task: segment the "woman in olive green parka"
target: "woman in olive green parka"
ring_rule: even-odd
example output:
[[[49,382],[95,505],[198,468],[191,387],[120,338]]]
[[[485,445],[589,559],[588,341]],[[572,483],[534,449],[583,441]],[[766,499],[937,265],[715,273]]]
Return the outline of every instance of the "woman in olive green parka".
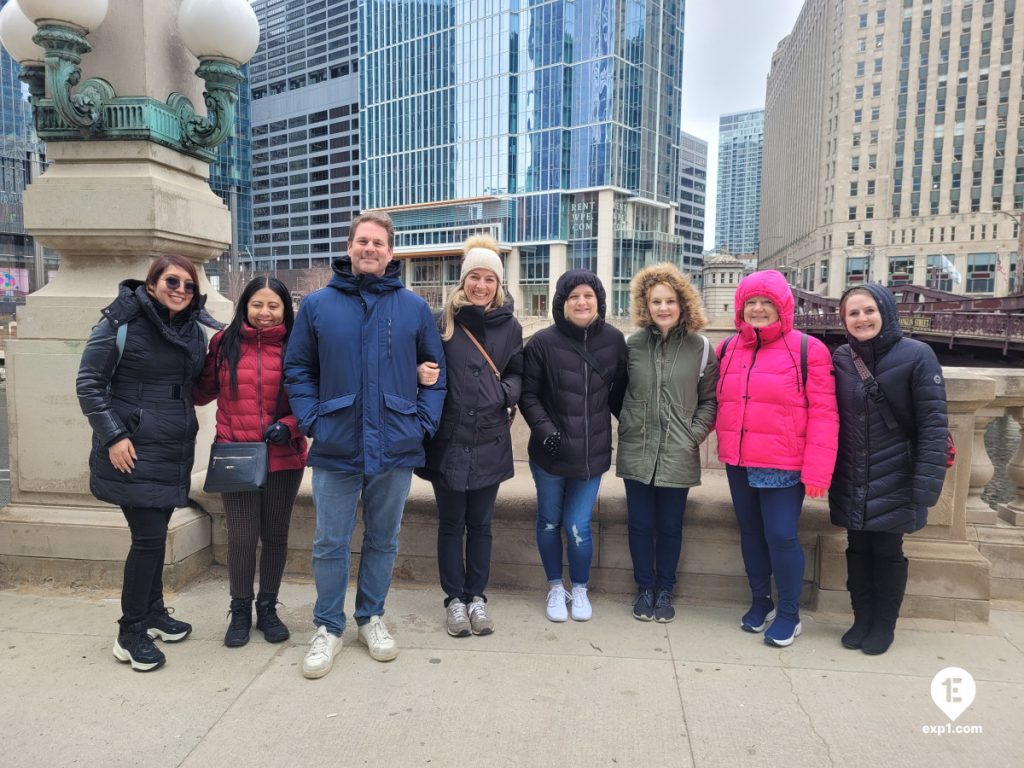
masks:
[[[698,333],[707,323],[699,293],[674,265],[660,264],[644,268],[631,281],[631,312],[638,329],[627,341],[629,382],[618,426],[617,475],[624,478],[628,512],[628,538],[638,592],[633,604],[633,616],[642,621],[668,622],[675,618],[672,595],[682,542],[682,522],[689,488],[700,484],[701,470],[699,447],[714,426],[717,408],[715,393],[718,371],[717,360],[706,339]]]

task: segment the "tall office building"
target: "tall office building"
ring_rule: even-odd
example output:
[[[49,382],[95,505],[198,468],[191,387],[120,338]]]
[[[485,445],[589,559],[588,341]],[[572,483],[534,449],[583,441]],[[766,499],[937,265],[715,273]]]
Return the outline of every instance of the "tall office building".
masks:
[[[207,273],[213,278],[220,278],[224,273],[237,270],[239,263],[251,264],[253,258],[251,118],[251,98],[247,66],[242,68],[245,78],[239,89],[239,96],[236,106],[235,128],[231,137],[217,148],[217,156],[210,169],[210,186],[221,197],[231,212],[232,240],[227,251],[221,258],[207,266]]]
[[[764,135],[764,109],[720,115],[716,206],[715,245],[717,250],[733,254],[757,254],[760,240],[760,227],[762,158]]]
[[[919,284],[957,293],[1004,296],[1011,289],[1017,246],[1017,217],[1024,208],[1024,117],[1020,112],[1024,66],[1024,26],[1015,21],[1016,0],[807,0],[791,34],[776,47],[767,86],[762,231],[775,236],[762,238],[761,263],[785,270],[797,286],[836,297],[848,286],[871,281],[890,285]]]
[[[675,214],[675,234],[682,238],[683,266],[687,273],[699,281],[704,261],[703,253],[705,249],[704,239],[708,148],[708,142],[683,132],[680,141],[679,182],[677,197],[678,207]]]
[[[0,301],[10,302],[39,287],[33,275],[33,261],[35,254],[33,239],[25,233],[22,200],[22,194],[32,177],[34,164],[37,169],[44,148],[35,135],[25,87],[19,80],[20,65],[9,56],[6,50],[0,49],[0,177]],[[56,269],[56,254],[49,253],[46,260],[46,269]],[[0,7],[7,3],[3,0]]]
[[[252,4],[261,26],[261,43],[249,66],[252,102],[253,267],[258,271],[297,270],[281,274],[296,290],[305,291],[318,287],[329,267],[331,258],[343,250],[348,222],[360,210],[358,72],[356,0],[257,0]]]
[[[595,269],[609,290],[611,314],[628,311],[628,280],[638,268],[655,260],[682,262],[681,241],[673,233],[678,160],[684,3],[680,0],[555,0],[534,3],[416,0],[400,3],[360,0],[360,100],[364,117],[360,141],[364,208],[388,210],[396,220],[398,257],[407,258],[406,283],[436,306],[458,281],[461,243],[468,234],[486,230],[497,238],[506,257],[506,282],[520,309],[542,315],[548,311],[553,280],[570,266]]]

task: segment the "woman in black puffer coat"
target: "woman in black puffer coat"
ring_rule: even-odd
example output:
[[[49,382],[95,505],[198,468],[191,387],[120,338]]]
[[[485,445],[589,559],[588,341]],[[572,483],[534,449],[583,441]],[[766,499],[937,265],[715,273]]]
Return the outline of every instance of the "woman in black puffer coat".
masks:
[[[187,505],[198,425],[192,399],[192,384],[202,370],[208,341],[199,323],[200,314],[208,325],[217,324],[203,312],[204,296],[199,295],[196,267],[182,255],[163,255],[154,261],[144,282],[128,279],[121,284],[117,299],[102,311],[104,316],[93,329],[85,347],[76,383],[79,402],[94,432],[90,458],[90,489],[97,499],[120,506],[128,522],[132,543],[125,565],[119,635],[114,645],[114,656],[142,672],[162,666],[165,656],[151,643],[154,637],[170,642],[184,640],[192,626],[171,617],[163,602],[162,574],[168,522],[174,509]]]
[[[492,541],[491,522],[499,484],[514,475],[509,414],[520,398],[522,362],[522,327],[513,315],[513,304],[502,289],[503,265],[497,251],[497,242],[488,235],[476,235],[466,240],[459,284],[447,299],[438,326],[444,346],[447,392],[439,427],[426,446],[425,466],[415,471],[433,484],[439,517],[437,548],[440,582],[445,594],[446,628],[451,637],[491,634],[495,628],[487,607],[486,588],[488,584]]]
[[[538,496],[537,543],[548,583],[547,616],[550,621],[565,621],[568,617],[567,603],[571,601],[573,620],[590,620],[592,613],[587,591],[593,549],[590,522],[602,475],[610,468],[612,435],[611,415],[618,417],[625,392],[627,376],[627,350],[622,332],[605,323],[606,303],[604,286],[592,271],[579,269],[564,273],[558,280],[552,307],[554,325],[536,333],[525,346],[521,408],[531,431],[528,451]],[[562,529],[565,533],[572,593],[570,599],[562,583]]]
[[[870,654],[881,654],[890,647],[906,585],[908,564],[902,548],[904,534],[917,531],[927,523],[927,510],[937,502],[945,480],[948,425],[944,381],[935,353],[924,343],[903,337],[893,293],[881,285],[871,284],[846,291],[839,306],[849,341],[835,352],[836,393],[840,420],[838,456],[829,495],[832,523],[848,529],[848,583],[855,622],[842,639],[843,646]],[[879,389],[872,397],[855,363],[859,357]]]

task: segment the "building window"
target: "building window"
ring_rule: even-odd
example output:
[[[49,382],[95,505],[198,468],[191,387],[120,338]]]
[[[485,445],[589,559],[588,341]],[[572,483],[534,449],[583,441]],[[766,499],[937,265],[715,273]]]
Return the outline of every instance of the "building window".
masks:
[[[849,247],[855,244],[855,232],[851,231],[847,232],[846,243]]]
[[[851,156],[851,171],[858,171],[860,168],[860,156]]]
[[[992,253],[968,254],[966,289],[968,293],[992,293],[994,289],[994,277],[996,269],[996,254]]]
[[[913,283],[914,263],[914,257],[898,256],[900,257],[890,257],[888,269],[888,286],[908,285]]]
[[[849,192],[849,196],[853,197],[857,196],[858,192],[858,182],[854,181],[855,182],[850,182]]]
[[[867,275],[868,261],[867,257],[848,257],[846,261],[846,281],[847,285],[861,285],[865,283]]]
[[[848,210],[848,219],[852,221],[857,219],[857,206],[850,206]]]
[[[954,276],[958,277],[951,258],[947,255],[940,254],[936,255],[929,255],[927,259],[927,267],[926,286],[933,289],[949,292],[953,292]]]
[[[863,236],[863,245],[869,245],[873,244],[873,235],[872,231],[864,231]]]
[[[873,219],[874,210],[874,206],[870,205],[865,207],[865,219]]]

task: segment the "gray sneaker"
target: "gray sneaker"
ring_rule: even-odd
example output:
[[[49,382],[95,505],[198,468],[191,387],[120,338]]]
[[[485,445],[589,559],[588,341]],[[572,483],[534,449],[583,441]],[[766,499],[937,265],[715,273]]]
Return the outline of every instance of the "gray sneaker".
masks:
[[[651,621],[654,617],[654,595],[652,590],[648,589],[644,589],[639,591],[633,603],[633,617],[641,621]]]
[[[667,623],[674,620],[676,613],[672,603],[672,595],[670,591],[664,589],[658,591],[654,607],[654,617],[657,622],[662,623]]]
[[[488,635],[494,632],[494,623],[487,613],[486,608],[486,603],[482,597],[476,596],[470,604],[468,608],[469,616],[472,628],[473,635]]]
[[[449,603],[446,610],[447,617],[446,621],[447,631],[450,636],[455,637],[464,637],[468,636],[472,633],[470,617],[468,615],[466,606],[460,599],[456,598]]]

